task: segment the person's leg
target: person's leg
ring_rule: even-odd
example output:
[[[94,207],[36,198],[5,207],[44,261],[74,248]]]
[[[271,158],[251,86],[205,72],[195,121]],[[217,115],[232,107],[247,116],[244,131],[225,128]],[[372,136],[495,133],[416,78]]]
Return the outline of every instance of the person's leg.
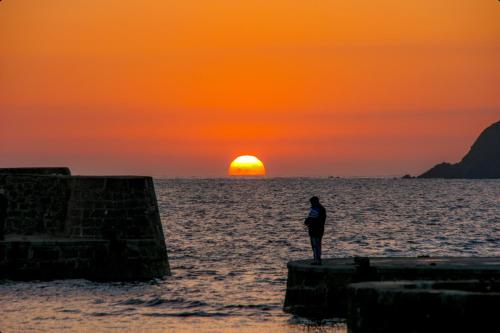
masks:
[[[318,256],[317,258],[318,252],[318,246],[317,239],[315,236],[313,239],[313,244],[314,244],[313,248],[314,256],[314,262],[317,263],[318,261]]]
[[[310,237],[311,249],[312,247],[314,261],[316,261],[316,256],[315,245],[315,241],[314,237]]]
[[[320,264],[321,264],[322,248],[322,237],[320,237],[318,238],[317,249],[317,259]]]
[[[314,262],[316,263],[320,263],[321,259],[320,238],[315,237],[311,237],[311,242],[313,250],[314,258]]]

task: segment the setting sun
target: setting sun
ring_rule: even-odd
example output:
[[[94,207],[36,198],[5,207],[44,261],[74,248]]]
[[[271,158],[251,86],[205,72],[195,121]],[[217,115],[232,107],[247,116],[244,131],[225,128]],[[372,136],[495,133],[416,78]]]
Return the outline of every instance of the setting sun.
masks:
[[[229,169],[229,176],[265,176],[266,172],[264,165],[257,157],[248,155],[244,155],[238,157],[231,162]]]

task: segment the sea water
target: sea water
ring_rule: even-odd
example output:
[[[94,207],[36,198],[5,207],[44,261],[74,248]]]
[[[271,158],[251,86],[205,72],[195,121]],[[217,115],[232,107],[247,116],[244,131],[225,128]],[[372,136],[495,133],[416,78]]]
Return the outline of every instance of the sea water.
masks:
[[[0,281],[0,332],[6,332],[246,332],[317,332],[346,333],[345,323],[333,318],[317,322],[283,313],[282,308],[286,288],[287,260],[312,257],[307,233],[302,224],[309,207],[308,199],[313,195],[319,196],[328,213],[323,248],[325,257],[366,256],[500,256],[500,180],[432,180],[305,178],[215,179],[160,179],[154,180],[173,276],[142,283],[97,283],[84,280],[59,280],[47,282]]]

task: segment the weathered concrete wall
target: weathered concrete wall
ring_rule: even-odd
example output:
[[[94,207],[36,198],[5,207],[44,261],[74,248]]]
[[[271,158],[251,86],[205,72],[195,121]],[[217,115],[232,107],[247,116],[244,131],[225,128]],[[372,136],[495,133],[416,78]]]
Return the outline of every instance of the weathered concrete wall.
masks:
[[[67,205],[70,195],[70,189],[68,185],[69,178],[66,176],[45,176],[21,174],[17,175],[0,174],[0,187],[6,191],[6,195],[9,201],[7,212],[7,218],[5,224],[5,231],[7,234],[30,235],[63,235],[65,227]]]
[[[24,174],[37,175],[65,175],[67,176],[72,175],[70,169],[66,167],[28,167],[26,168],[0,168],[0,174],[20,175]]]
[[[73,176],[24,174],[4,174],[0,173],[0,188],[5,189],[9,203],[7,214],[5,242],[0,242],[0,275],[25,278],[70,277],[84,277],[106,279],[144,279],[163,276],[170,273],[166,247],[152,178],[133,176]]]
[[[293,261],[288,263],[288,277],[284,311],[307,317],[329,318],[336,317],[343,318],[347,317],[348,291],[348,284],[365,281],[425,280],[457,280],[480,279],[500,279],[500,258],[371,258],[368,266],[365,261],[358,261],[357,265],[352,258],[325,259],[322,266],[312,266],[310,260]]]
[[[165,251],[159,251],[157,241],[153,239],[131,239],[114,243],[103,239],[81,239],[77,240],[69,239],[50,239],[34,240],[17,240],[0,242],[0,278],[28,280],[60,279],[69,278],[85,278],[95,280],[147,280],[157,277],[168,275],[168,259]]]
[[[67,213],[67,234],[72,238],[108,238],[114,236],[123,239],[163,238],[163,234],[159,226],[161,226],[153,182],[150,177],[71,177],[69,184],[71,191]]]
[[[351,284],[349,290],[348,333],[434,333],[453,332],[457,333],[486,332],[498,332],[498,316],[500,304],[500,281],[423,282],[407,282],[370,282]]]

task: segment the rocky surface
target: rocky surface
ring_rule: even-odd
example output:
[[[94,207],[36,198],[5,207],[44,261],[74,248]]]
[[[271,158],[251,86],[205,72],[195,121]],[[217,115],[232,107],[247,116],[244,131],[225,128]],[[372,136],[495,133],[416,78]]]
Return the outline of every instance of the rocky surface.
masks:
[[[474,143],[470,150],[460,162],[455,164],[445,163],[441,163],[435,166],[426,172],[419,176],[419,178],[462,178],[477,179],[500,178],[500,120],[485,129]]]

